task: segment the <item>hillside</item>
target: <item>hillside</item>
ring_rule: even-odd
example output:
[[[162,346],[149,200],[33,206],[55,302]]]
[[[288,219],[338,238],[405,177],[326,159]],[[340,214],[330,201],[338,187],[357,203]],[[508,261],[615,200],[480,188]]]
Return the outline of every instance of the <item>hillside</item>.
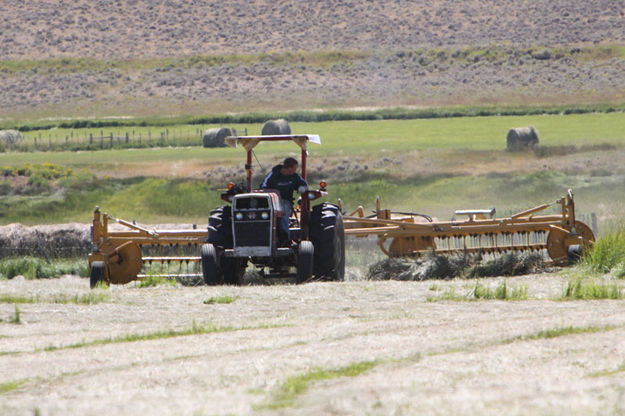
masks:
[[[546,46],[625,41],[625,32],[621,29],[624,11],[622,2],[609,0],[582,2],[572,0],[470,1],[438,0],[427,2],[420,0],[387,1],[383,0],[355,1],[260,0],[252,2],[244,0],[141,1],[136,0],[63,2],[39,0],[26,2],[15,0],[3,1],[3,29],[0,35],[0,56],[4,59],[39,59],[55,57],[91,57],[112,59],[217,54],[231,54],[307,50],[390,50],[426,47],[504,44],[523,46],[540,45]]]
[[[309,108],[406,105],[431,106],[462,104],[516,104],[621,102],[625,97],[625,51],[619,45],[625,43],[622,2],[602,0],[588,2],[532,0],[495,2],[415,1],[243,1],[221,2],[209,0],[151,2],[134,0],[57,2],[8,0],[2,5],[3,26],[0,33],[0,113],[7,117],[30,118],[34,117],[176,114]]]

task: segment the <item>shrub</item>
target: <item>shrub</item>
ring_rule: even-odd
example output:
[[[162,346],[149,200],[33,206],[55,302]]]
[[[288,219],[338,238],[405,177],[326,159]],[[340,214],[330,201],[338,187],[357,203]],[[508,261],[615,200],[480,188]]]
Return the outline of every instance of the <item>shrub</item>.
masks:
[[[600,299],[621,299],[625,298],[625,294],[622,287],[616,283],[599,282],[592,280],[588,280],[578,277],[576,278],[571,278],[562,295],[562,299],[567,300],[575,300],[579,299],[583,300]]]
[[[143,277],[140,281],[138,285],[139,288],[152,287],[163,285],[175,286],[177,280],[173,279],[169,279],[163,276],[154,274],[148,274],[147,276]]]
[[[42,277],[43,271],[42,263],[34,258],[28,257],[23,257],[25,258],[11,259],[7,260],[0,263],[0,274],[9,279],[19,275],[22,275],[27,278],[32,279]]]
[[[0,181],[0,195],[7,195],[11,192],[12,188],[12,184],[10,181],[2,180],[4,181]]]
[[[625,226],[622,225],[613,232],[599,239],[583,258],[582,266],[587,268],[594,273],[609,273],[613,270],[619,278],[625,277]]]
[[[28,184],[30,187],[28,193],[32,193],[36,194],[50,190],[51,186],[48,179],[46,179],[43,175],[39,174],[35,174],[30,176],[28,180]]]
[[[0,276],[10,279],[16,276],[21,275],[29,279],[59,277],[67,274],[78,275],[84,277],[88,276],[87,263],[84,259],[70,259],[51,261],[30,257],[23,257],[4,260],[0,262]]]

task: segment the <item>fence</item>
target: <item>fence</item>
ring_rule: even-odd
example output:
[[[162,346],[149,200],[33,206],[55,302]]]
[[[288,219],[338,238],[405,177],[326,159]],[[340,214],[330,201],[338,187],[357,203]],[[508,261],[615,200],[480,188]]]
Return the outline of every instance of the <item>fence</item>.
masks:
[[[126,131],[108,132],[101,130],[97,132],[90,131],[75,135],[73,131],[61,138],[56,134],[48,133],[47,138],[41,133],[34,137],[32,144],[33,150],[70,150],[76,148],[94,149],[127,148],[182,146],[198,146],[202,144],[203,129],[197,128],[192,131],[169,129],[159,130],[143,129],[138,131],[134,129]]]
[[[135,148],[181,146],[201,146],[204,133],[207,128],[195,126],[191,128],[172,129],[168,128],[163,129],[143,127],[114,131],[101,129],[97,130],[89,129],[72,130],[59,132],[50,131],[46,132],[35,132],[23,133],[23,140],[15,144],[0,144],[0,151],[8,150],[25,151],[51,151],[74,150],[93,150],[117,148]]]

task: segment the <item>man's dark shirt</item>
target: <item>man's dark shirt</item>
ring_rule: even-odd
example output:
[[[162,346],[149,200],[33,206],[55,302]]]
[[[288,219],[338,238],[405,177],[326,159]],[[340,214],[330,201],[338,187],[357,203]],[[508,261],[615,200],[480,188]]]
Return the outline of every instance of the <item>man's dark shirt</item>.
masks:
[[[292,175],[283,175],[281,172],[283,165],[280,164],[273,167],[272,171],[268,174],[262,183],[260,188],[275,189],[279,191],[281,198],[290,202],[293,203],[293,192],[301,186],[307,186],[307,184],[303,178],[299,174],[295,173]]]

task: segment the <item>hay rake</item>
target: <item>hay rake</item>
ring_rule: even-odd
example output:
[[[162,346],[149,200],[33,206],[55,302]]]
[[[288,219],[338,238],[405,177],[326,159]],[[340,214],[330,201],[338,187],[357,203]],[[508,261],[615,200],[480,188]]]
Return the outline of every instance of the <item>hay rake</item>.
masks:
[[[345,218],[345,234],[349,236],[363,237],[374,235],[378,236],[378,245],[383,252],[390,257],[418,256],[432,251],[441,254],[462,253],[495,254],[509,252],[537,252],[545,250],[556,265],[565,265],[579,258],[584,249],[593,244],[595,235],[588,226],[575,218],[575,206],[573,193],[570,189],[566,195],[554,202],[541,205],[515,214],[505,218],[494,218],[495,210],[459,210],[454,213],[458,216],[467,216],[466,220],[454,221],[435,221],[426,216],[408,213],[397,213],[381,208],[379,198],[376,202],[376,209],[373,216],[365,216],[364,208],[360,207]],[[559,205],[561,213],[550,215],[535,215],[554,205]]]
[[[108,283],[123,284],[145,277],[141,272],[147,265],[149,274],[155,274],[165,277],[197,277],[202,276],[199,268],[200,257],[199,253],[201,245],[205,243],[209,231],[196,229],[170,230],[163,230],[151,229],[120,219],[114,218],[106,213],[102,214],[96,206],[92,227],[92,240],[95,248],[89,256],[89,262],[91,266],[92,282],[103,280]],[[127,230],[109,230],[109,220],[121,225]],[[171,273],[171,263],[178,264],[177,273]],[[150,266],[154,264],[161,266],[155,271]],[[99,270],[93,270],[94,263]]]
[[[380,249],[390,257],[414,257],[430,252],[444,254],[463,253],[496,254],[510,252],[546,252],[555,265],[565,265],[578,259],[584,250],[594,243],[594,235],[590,227],[575,218],[575,206],[573,194],[569,189],[567,195],[553,202],[541,205],[504,218],[494,218],[496,210],[458,210],[455,215],[468,217],[459,221],[436,221],[426,215],[396,212],[382,208],[378,198],[374,215],[366,216],[364,209],[360,207],[344,218],[345,235],[357,237],[377,236]],[[116,284],[123,284],[145,277],[146,273],[169,277],[202,277],[199,265],[201,261],[200,248],[208,239],[208,229],[163,230],[151,229],[104,214],[96,207],[92,227],[92,238],[94,249],[89,256],[92,286],[100,280]],[[536,215],[554,205],[560,206],[560,213],[548,215]],[[126,230],[109,230],[110,220],[122,226]],[[173,273],[171,264],[178,264],[177,270]],[[160,265],[155,272],[153,265]]]

